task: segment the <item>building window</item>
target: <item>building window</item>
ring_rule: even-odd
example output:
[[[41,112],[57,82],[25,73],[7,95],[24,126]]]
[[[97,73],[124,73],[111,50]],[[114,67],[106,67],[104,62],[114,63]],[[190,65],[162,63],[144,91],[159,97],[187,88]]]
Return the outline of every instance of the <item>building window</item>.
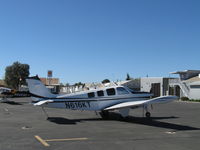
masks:
[[[96,96],[95,95],[94,92],[90,92],[92,93],[88,93],[88,98],[92,98]]]
[[[108,96],[115,95],[115,89],[113,88],[105,90],[107,91],[107,94]]]
[[[97,91],[97,94],[100,98],[100,96],[104,96],[104,93],[102,89],[101,91]]]
[[[125,89],[122,87],[117,87],[117,93],[120,95],[129,94],[129,92]]]

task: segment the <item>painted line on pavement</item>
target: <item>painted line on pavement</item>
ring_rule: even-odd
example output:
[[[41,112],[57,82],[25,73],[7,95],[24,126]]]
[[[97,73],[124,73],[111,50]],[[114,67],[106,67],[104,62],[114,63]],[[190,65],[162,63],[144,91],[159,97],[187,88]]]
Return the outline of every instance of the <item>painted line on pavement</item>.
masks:
[[[81,138],[73,138],[59,139],[47,139],[45,140],[40,137],[41,136],[35,135],[35,137],[42,145],[46,147],[47,147],[51,145],[46,142],[54,142],[69,141],[78,141],[87,140],[89,139],[85,137]]]
[[[84,140],[88,140],[88,138],[84,138],[86,137],[82,138],[73,138],[59,139],[52,139],[44,140],[47,142],[62,141],[75,141]]]
[[[47,147],[50,146],[48,143],[39,136],[37,135],[35,135],[35,138],[42,144]]]

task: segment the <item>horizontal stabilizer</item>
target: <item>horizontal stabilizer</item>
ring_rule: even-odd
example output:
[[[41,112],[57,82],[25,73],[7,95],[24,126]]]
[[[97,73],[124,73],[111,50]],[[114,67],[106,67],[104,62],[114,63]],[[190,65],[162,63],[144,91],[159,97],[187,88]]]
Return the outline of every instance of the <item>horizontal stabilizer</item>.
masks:
[[[34,104],[34,106],[40,106],[48,103],[55,102],[52,100],[42,100],[44,101],[40,101]]]

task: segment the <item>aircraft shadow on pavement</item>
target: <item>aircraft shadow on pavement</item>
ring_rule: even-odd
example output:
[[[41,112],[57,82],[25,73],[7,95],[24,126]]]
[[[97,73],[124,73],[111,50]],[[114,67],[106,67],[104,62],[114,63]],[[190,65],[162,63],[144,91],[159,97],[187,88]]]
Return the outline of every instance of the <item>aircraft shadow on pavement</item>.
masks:
[[[173,123],[165,122],[158,121],[158,120],[163,119],[174,119],[177,117],[154,117],[150,118],[136,117],[129,117],[124,121],[127,122],[137,124],[145,125],[149,126],[162,128],[169,129],[177,131],[195,130],[199,130],[199,128],[192,127],[190,126],[177,124]]]
[[[64,124],[69,125],[74,124],[74,125],[78,123],[78,122],[89,121],[99,121],[103,119],[99,118],[95,118],[83,119],[69,119],[61,117],[48,117],[47,120],[54,123],[59,124]]]
[[[193,127],[185,125],[183,125],[172,123],[161,121],[158,120],[173,119],[178,119],[179,117],[172,116],[164,117],[153,117],[149,118],[143,117],[137,117],[129,116],[126,118],[119,121],[121,121],[129,123],[138,124],[149,126],[161,128],[169,129],[177,131],[195,130],[200,130],[200,128]],[[119,114],[115,113],[111,113],[111,115],[109,115],[113,118],[117,118],[118,115],[119,117]]]
[[[4,103],[12,105],[24,105],[18,102],[12,101],[4,101],[6,102],[1,102]]]
[[[155,127],[169,129],[177,131],[197,130],[200,130],[200,128],[193,127],[185,125],[183,125],[172,123],[160,121],[158,120],[171,119],[176,119],[179,117],[170,116],[172,117],[153,117],[149,118],[141,117],[134,117],[130,116],[122,119],[120,115],[116,113],[112,113],[111,111],[109,119],[105,120],[108,121],[117,121],[130,123],[143,125]],[[73,123],[74,125],[77,124],[78,122],[89,121],[101,121],[104,119],[100,118],[96,118],[78,119],[69,119],[61,117],[50,117],[46,119],[49,121],[58,124],[72,125]]]

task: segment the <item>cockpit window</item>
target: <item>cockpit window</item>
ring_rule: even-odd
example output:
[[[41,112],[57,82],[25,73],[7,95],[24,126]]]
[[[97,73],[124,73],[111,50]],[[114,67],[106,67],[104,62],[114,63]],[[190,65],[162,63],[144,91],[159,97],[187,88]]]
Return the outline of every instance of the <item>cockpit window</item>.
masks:
[[[117,93],[120,95],[129,94],[129,93],[125,88],[121,87],[117,87],[116,90],[117,88]]]
[[[107,94],[108,96],[115,95],[115,89],[114,88],[111,88],[106,90],[107,92]]]
[[[101,91],[97,91],[97,94],[100,98],[100,96],[104,96],[104,93],[102,89]]]

